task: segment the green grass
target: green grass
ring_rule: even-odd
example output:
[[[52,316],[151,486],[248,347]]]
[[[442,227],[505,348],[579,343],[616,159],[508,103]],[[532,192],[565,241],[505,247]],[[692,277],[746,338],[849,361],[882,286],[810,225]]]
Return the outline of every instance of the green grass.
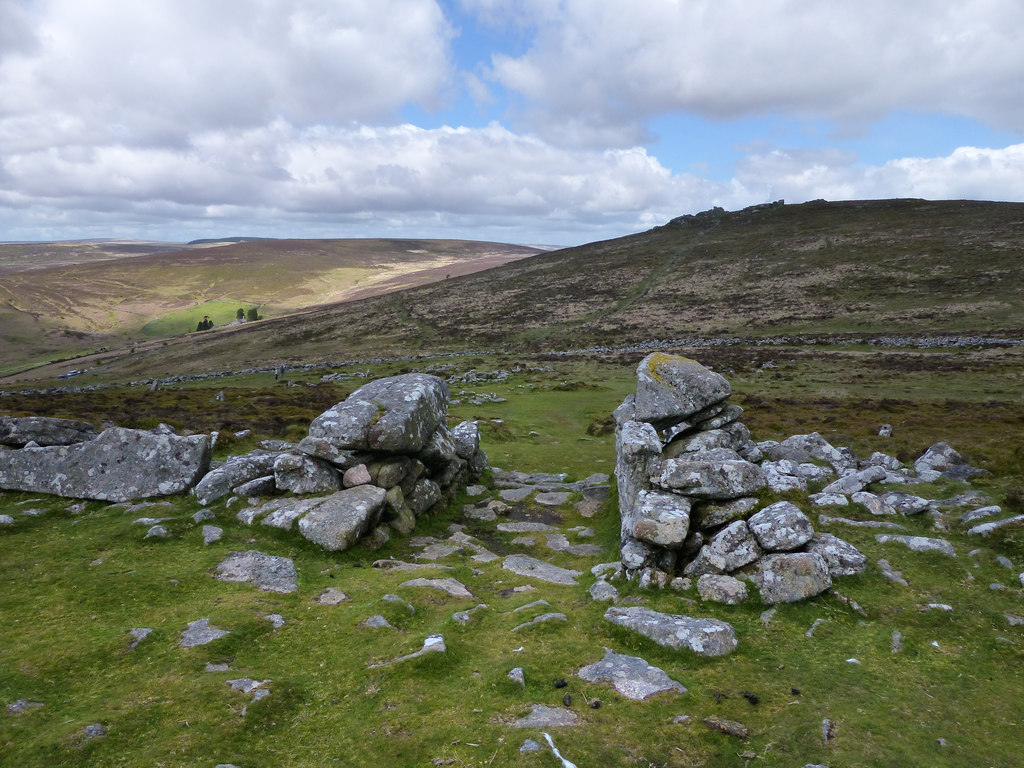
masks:
[[[170,312],[147,323],[141,330],[143,336],[153,338],[195,332],[198,323],[208,316],[215,326],[223,326],[236,320],[238,308],[249,310],[252,305],[220,301],[209,301],[198,305]]]
[[[0,512],[15,516],[16,526],[0,528],[0,705],[22,697],[46,703],[17,717],[0,710],[0,764],[24,766],[246,765],[275,766],[394,765],[555,765],[552,754],[519,755],[519,744],[541,733],[507,725],[537,703],[558,706],[567,691],[584,725],[548,731],[564,756],[581,766],[788,766],[818,763],[836,766],[1014,766],[1018,758],[1024,676],[1024,636],[1002,614],[1024,615],[1024,596],[1015,575],[994,560],[1004,554],[1024,571],[1024,534],[1017,532],[975,542],[951,531],[958,558],[919,554],[874,541],[874,530],[820,526],[860,548],[873,564],[865,575],[838,579],[835,588],[865,607],[863,618],[831,594],[780,608],[766,628],[757,600],[735,607],[701,603],[695,592],[643,591],[619,582],[623,599],[638,597],[654,610],[720,618],[734,625],[741,645],[733,655],[711,660],[668,650],[603,620],[604,609],[586,595],[592,563],[616,558],[618,522],[613,500],[593,519],[563,508],[564,527],[593,526],[605,553],[595,559],[521,548],[489,524],[460,519],[461,497],[445,515],[421,520],[415,534],[445,538],[456,521],[500,555],[521,550],[584,572],[578,588],[533,582],[537,590],[516,595],[508,589],[531,581],[455,555],[447,561],[475,596],[464,601],[399,585],[417,575],[369,568],[377,557],[412,558],[408,539],[397,537],[380,552],[324,553],[293,534],[238,524],[222,502],[212,506],[224,540],[204,547],[191,497],[175,498],[173,509],[149,508],[130,515],[96,501],[72,516],[68,500],[11,492],[0,495]],[[948,353],[928,357],[930,367],[888,368],[879,393],[867,386],[868,363],[844,366],[828,357],[799,357],[782,369],[760,369],[759,350],[724,352],[714,366],[731,377],[756,439],[816,430],[864,455],[875,449],[912,456],[943,438],[997,474],[975,483],[1000,503],[1010,488],[1024,484],[1024,459],[1012,439],[1024,410],[1021,395],[996,401],[1012,361],[978,361],[954,371]],[[483,444],[494,464],[510,469],[567,472],[575,479],[613,467],[613,437],[586,435],[631,389],[635,361],[553,360],[551,372],[522,371],[505,382],[452,387],[508,398],[506,403],[452,406],[452,418],[500,419],[504,429],[483,422]],[[252,427],[257,434],[220,449],[248,450],[259,439],[292,433],[360,382],[290,386],[264,377],[242,377],[152,392],[127,389],[44,397],[5,397],[7,411],[170,422],[199,429]],[[603,647],[643,657],[689,689],[636,703],[621,698],[606,686],[583,683],[574,672],[602,658]],[[300,592],[281,596],[211,579],[210,572],[228,553],[247,549],[294,558]],[[182,651],[176,642],[189,621],[204,617],[233,633],[207,646]],[[525,617],[510,610],[541,598],[570,620],[510,634]],[[417,650],[432,632],[443,632],[449,652],[380,670],[367,665]],[[250,697],[231,691],[224,681],[238,676],[270,680],[271,696],[240,713]],[[743,742],[708,730],[701,721],[712,714],[743,722],[752,734]],[[456,360],[457,370],[537,365],[538,361],[512,357]],[[130,523],[141,515],[172,518],[168,540],[142,540],[147,526]],[[909,589],[890,584],[874,565],[882,556],[905,574]],[[319,606],[314,598],[333,585],[350,596],[341,606]],[[384,614],[398,630],[373,631],[356,627],[372,614]],[[934,535],[927,516],[898,519],[915,535]],[[134,653],[126,650],[131,627],[155,628]],[[109,735],[86,743],[79,735],[86,724],[103,722]],[[486,602],[465,627],[451,620],[453,612]],[[379,598],[396,592],[416,606],[415,616]],[[820,736],[824,717],[838,723],[838,736],[826,744]],[[511,667],[523,666],[527,684],[522,690],[505,677]],[[944,497],[967,487],[947,483],[922,489]],[[893,439],[876,437],[880,420],[897,424]],[[284,614],[288,626],[273,632],[265,613]],[[889,652],[893,629],[904,634],[903,653]],[[921,610],[932,601],[951,604],[953,613]],[[231,672],[206,673],[207,662],[228,662]],[[394,373],[410,364],[388,364],[373,374]],[[825,620],[810,640],[803,635],[817,618]],[[39,518],[22,516],[32,506],[48,510]],[[689,726],[672,723],[684,713],[694,720]],[[824,397],[835,388],[848,390],[845,397]]]

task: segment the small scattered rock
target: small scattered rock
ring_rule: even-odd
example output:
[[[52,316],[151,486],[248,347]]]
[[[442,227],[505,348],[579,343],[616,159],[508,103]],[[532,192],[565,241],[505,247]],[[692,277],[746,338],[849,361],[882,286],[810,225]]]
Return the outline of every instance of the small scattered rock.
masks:
[[[332,606],[337,605],[347,600],[348,596],[341,590],[333,587],[329,587],[317,598],[316,602],[322,605]]]
[[[19,699],[13,702],[12,702],[7,705],[7,712],[10,714],[21,714],[29,709],[42,707],[45,705],[41,702],[37,702],[26,699]]]
[[[170,536],[168,529],[164,526],[160,525],[153,525],[147,532],[144,537],[145,539],[158,538],[166,538]]]
[[[129,632],[131,639],[128,646],[128,651],[134,651],[138,646],[153,630],[153,628],[131,628]]]
[[[568,621],[566,614],[555,612],[550,612],[541,615],[528,622],[516,626],[510,631],[516,632],[526,628],[553,621]]]
[[[576,579],[582,572],[562,568],[535,558],[523,555],[512,555],[505,558],[501,567],[518,575],[533,578],[550,583],[564,585],[577,585]]]
[[[107,732],[105,726],[99,723],[86,725],[82,732],[86,739],[92,739],[106,736]]]
[[[218,541],[222,538],[223,531],[220,527],[209,525],[204,525],[202,529],[203,540],[205,545],[209,545]]]
[[[739,738],[747,738],[749,734],[748,728],[742,724],[738,722],[715,716],[703,720],[709,729]]]
[[[466,586],[457,580],[449,577],[450,578],[418,578],[403,583],[399,586],[412,587],[422,587],[440,590],[454,597],[463,598],[472,598],[473,596]]]
[[[515,667],[507,673],[507,678],[513,682],[516,683],[522,687],[525,687],[525,679],[523,669],[520,667]]]
[[[446,653],[447,651],[443,636],[439,634],[434,634],[428,636],[424,641],[423,647],[418,651],[398,658],[388,662],[377,663],[369,665],[369,668],[378,668],[402,662],[434,653]]]
[[[578,677],[588,682],[607,682],[612,684],[617,692],[626,698],[638,701],[645,700],[659,693],[670,691],[686,692],[686,688],[672,679],[661,669],[650,665],[642,658],[619,654],[606,647],[604,658],[600,661],[582,668],[577,673]]]
[[[359,623],[358,626],[363,628],[378,629],[394,629],[394,628],[383,615],[373,615]]]
[[[230,630],[224,630],[211,626],[209,618],[204,618],[191,622],[181,636],[179,643],[180,647],[185,648],[189,648],[201,645],[205,645],[230,633]]]
[[[570,727],[578,724],[578,716],[575,712],[562,708],[554,708],[543,705],[534,705],[529,714],[514,721],[511,725],[515,728],[537,728],[560,727]]]

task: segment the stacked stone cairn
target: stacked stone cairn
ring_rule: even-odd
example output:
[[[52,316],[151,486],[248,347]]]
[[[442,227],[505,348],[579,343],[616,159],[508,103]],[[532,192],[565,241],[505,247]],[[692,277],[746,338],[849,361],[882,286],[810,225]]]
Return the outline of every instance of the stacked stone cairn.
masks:
[[[259,523],[290,531],[296,524],[301,535],[331,551],[345,550],[364,538],[370,547],[384,545],[392,530],[408,535],[421,515],[442,511],[467,483],[477,481],[487,464],[476,422],[464,422],[449,430],[446,421],[450,397],[448,385],[437,376],[415,373],[374,380],[313,420],[308,435],[297,444],[272,441],[265,448],[212,463],[210,435],[177,436],[168,426],[149,431],[113,427],[97,435],[89,423],[37,417],[0,417],[0,488],[47,493],[76,498],[123,502],[190,491],[204,507],[231,494],[249,503],[235,515],[243,524]]]
[[[763,506],[757,495],[763,488],[784,489],[786,477],[806,488],[806,478],[817,474],[819,479],[837,471],[811,463],[761,462],[765,457],[740,419],[743,409],[729,402],[731,387],[725,378],[690,359],[655,352],[644,359],[637,368],[637,390],[615,411],[617,463],[616,468],[621,519],[620,555],[627,577],[639,577],[641,585],[665,586],[675,573],[698,580],[698,591],[707,599],[734,603],[746,598],[746,581],[757,585],[764,603],[792,602],[810,597],[830,588],[833,577],[862,572],[867,559],[851,545],[829,534],[815,534],[811,522],[798,507],[786,500]],[[802,437],[825,444],[816,458],[846,462],[848,458],[815,435]]]

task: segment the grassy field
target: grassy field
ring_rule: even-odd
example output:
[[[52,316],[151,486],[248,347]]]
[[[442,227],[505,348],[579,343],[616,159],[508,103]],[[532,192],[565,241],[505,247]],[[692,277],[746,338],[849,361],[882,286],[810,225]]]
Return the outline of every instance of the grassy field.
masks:
[[[141,334],[147,337],[156,338],[185,333],[195,332],[198,324],[207,316],[217,326],[225,326],[237,319],[237,310],[241,308],[247,310],[252,308],[235,302],[225,301],[211,301],[196,306],[170,312],[146,324],[141,330]]]
[[[24,766],[252,766],[421,765],[554,766],[552,752],[518,753],[526,737],[544,743],[540,730],[510,727],[536,703],[560,708],[567,691],[580,726],[546,729],[563,755],[579,766],[941,766],[1017,766],[1024,691],[1024,628],[1009,626],[1004,614],[1024,616],[1024,533],[1017,531],[979,541],[948,531],[959,556],[921,555],[877,543],[870,529],[823,527],[862,549],[872,565],[864,575],[837,579],[836,590],[864,607],[862,616],[833,594],[780,608],[766,626],[758,600],[734,607],[701,602],[695,592],[644,591],[620,582],[621,598],[666,612],[719,618],[734,625],[740,646],[734,654],[712,660],[665,649],[602,619],[607,606],[589,599],[590,565],[617,557],[618,520],[613,498],[594,518],[583,518],[570,505],[555,510],[562,529],[590,525],[604,553],[591,559],[522,545],[487,524],[461,517],[462,497],[442,516],[421,520],[415,534],[447,538],[455,522],[497,554],[528,553],[583,572],[579,587],[550,586],[456,554],[441,561],[454,571],[397,574],[368,567],[376,558],[412,559],[418,551],[408,537],[396,537],[379,552],[324,553],[295,535],[238,523],[222,501],[211,506],[225,537],[204,547],[191,496],[132,513],[94,501],[72,514],[69,500],[7,492],[0,496],[0,513],[14,516],[15,526],[0,527],[0,704],[25,698],[45,704],[16,716],[0,710],[0,764]],[[971,485],[1012,510],[1024,486],[1022,354],[1011,350],[892,353],[754,347],[691,351],[730,379],[756,440],[815,431],[863,456],[881,449],[908,461],[943,439],[994,474]],[[568,472],[573,480],[613,468],[614,439],[601,425],[632,386],[637,355],[573,359],[512,355],[446,359],[444,374],[521,367],[507,382],[453,386],[452,420],[478,419],[492,464],[526,471]],[[7,395],[0,404],[7,413],[71,416],[148,428],[163,420],[181,429],[226,431],[216,456],[248,450],[262,437],[300,438],[311,419],[360,383],[320,383],[320,373],[236,377],[156,390],[122,388],[63,395]],[[635,703],[574,676],[579,667],[601,660],[604,647],[643,658],[689,689]],[[231,552],[249,549],[295,559],[299,592],[280,596],[213,580],[209,573]],[[471,601],[401,585],[415,576],[455,576],[471,589]],[[203,617],[232,634],[188,651],[176,644],[187,623]],[[368,665],[415,651],[434,632],[443,633],[449,652],[376,670]],[[258,703],[228,687],[226,679],[268,680],[269,696]],[[702,722],[712,715],[739,721],[751,730],[744,740],[711,731]],[[145,540],[141,515],[170,518],[168,540]],[[512,634],[511,628],[544,611],[562,611],[569,619]],[[883,556],[904,574],[909,588],[886,581],[875,563]],[[936,535],[927,516],[898,519],[912,534]],[[315,599],[330,586],[349,596],[338,606],[319,605]],[[396,630],[371,630],[358,625],[374,613],[386,616]],[[412,368],[410,363],[359,367],[377,377]],[[132,627],[155,629],[135,651],[127,650]],[[922,489],[938,499],[969,486],[947,483]],[[553,512],[528,502],[517,514],[533,520]],[[480,603],[488,605],[461,625],[451,615]],[[103,723],[107,735],[86,740],[83,727]],[[517,665],[525,670],[525,689],[505,677]],[[416,613],[381,598],[390,592],[410,601]],[[505,398],[505,402],[471,405],[473,394]],[[905,638],[901,653],[889,650],[894,629]],[[833,740],[821,738],[826,717],[838,727]],[[284,615],[287,625],[274,631],[267,613]],[[877,437],[882,422],[894,424],[893,438]],[[228,663],[227,672],[205,672],[207,663]],[[541,598],[551,606],[511,612]],[[947,603],[954,611],[926,610],[929,603]],[[1009,557],[1016,570],[1001,567],[995,557]],[[254,434],[236,439],[230,433],[247,427]]]

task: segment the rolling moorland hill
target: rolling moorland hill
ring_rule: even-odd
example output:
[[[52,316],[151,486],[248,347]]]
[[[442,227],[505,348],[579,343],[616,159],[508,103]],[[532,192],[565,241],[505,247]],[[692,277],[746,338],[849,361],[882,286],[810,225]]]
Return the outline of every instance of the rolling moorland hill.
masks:
[[[222,369],[247,365],[447,350],[503,348],[529,351],[702,336],[767,337],[785,335],[981,334],[1020,337],[1024,325],[1024,204],[960,201],[886,200],[758,206],[730,213],[718,209],[680,218],[643,233],[530,257],[484,272],[238,328],[184,338],[108,362],[110,376],[127,377]]]
[[[198,321],[208,314],[218,326],[233,320],[238,307],[260,307],[260,315],[271,317],[319,304],[390,291],[500,265],[539,252],[537,248],[493,243],[447,240],[350,239],[346,240],[262,240],[232,243],[201,243],[189,248],[179,244],[91,243],[0,244],[0,358],[7,369],[103,346],[118,346],[135,339],[157,338],[194,331]]]

